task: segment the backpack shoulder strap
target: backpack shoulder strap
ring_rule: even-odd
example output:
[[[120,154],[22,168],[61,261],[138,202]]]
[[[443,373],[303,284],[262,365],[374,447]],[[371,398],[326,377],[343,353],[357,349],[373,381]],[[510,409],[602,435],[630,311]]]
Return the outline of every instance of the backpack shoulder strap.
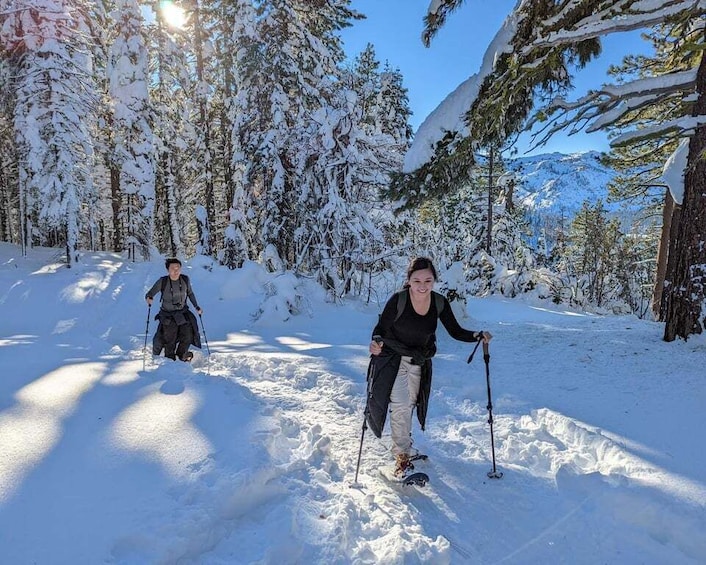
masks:
[[[435,303],[437,314],[437,316],[440,316],[443,310],[445,305],[445,301],[444,296],[437,292],[433,291],[433,295]]]
[[[161,279],[161,289],[162,301],[163,299],[164,291],[165,291],[167,283],[168,276],[162,276]]]
[[[161,290],[162,294],[163,294],[169,279],[169,275],[161,277]],[[183,279],[186,285],[188,286],[189,280],[188,276],[184,275],[180,275],[180,279]]]
[[[408,288],[398,292],[397,309],[395,320],[396,321],[400,318],[405,309],[409,292]],[[437,314],[437,317],[440,316],[445,306],[445,301],[444,296],[439,293],[432,291]]]
[[[397,293],[398,298],[397,303],[397,311],[396,316],[394,321],[396,322],[401,316],[406,306],[408,294],[409,293],[408,289],[403,289]]]

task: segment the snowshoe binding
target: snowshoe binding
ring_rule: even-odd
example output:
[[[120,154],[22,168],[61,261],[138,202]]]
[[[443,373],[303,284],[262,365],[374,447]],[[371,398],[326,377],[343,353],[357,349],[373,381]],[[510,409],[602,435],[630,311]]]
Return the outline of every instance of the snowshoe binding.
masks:
[[[425,486],[429,479],[427,474],[419,472],[414,473],[414,466],[409,455],[405,454],[398,454],[396,457],[396,463],[393,475],[398,482],[405,485]],[[415,456],[415,459],[426,459],[426,456]]]

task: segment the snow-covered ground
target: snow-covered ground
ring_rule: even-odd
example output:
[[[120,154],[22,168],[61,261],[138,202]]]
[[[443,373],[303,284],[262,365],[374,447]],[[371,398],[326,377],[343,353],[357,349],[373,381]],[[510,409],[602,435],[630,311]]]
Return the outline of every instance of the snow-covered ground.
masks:
[[[15,246],[0,246],[0,564],[187,563],[214,564],[465,563],[706,564],[706,458],[702,434],[706,426],[705,338],[667,344],[661,341],[662,326],[629,317],[600,317],[504,299],[470,300],[465,326],[494,333],[489,366],[493,397],[497,464],[503,479],[487,479],[491,461],[484,360],[480,354],[468,366],[469,344],[454,342],[441,328],[427,432],[415,431],[416,445],[431,458],[417,466],[432,478],[425,489],[390,485],[378,470],[391,463],[387,440],[366,435],[357,489],[352,486],[361,432],[368,340],[380,306],[358,302],[332,306],[312,287],[301,314],[284,321],[281,298],[292,285],[290,277],[266,274],[255,264],[232,272],[201,259],[184,264],[200,302],[211,356],[199,352],[192,366],[150,357],[143,371],[143,348],[147,314],[143,293],[164,271],[162,263],[132,264],[115,254],[86,254],[74,269],[59,266],[57,250],[34,250],[23,259]]]

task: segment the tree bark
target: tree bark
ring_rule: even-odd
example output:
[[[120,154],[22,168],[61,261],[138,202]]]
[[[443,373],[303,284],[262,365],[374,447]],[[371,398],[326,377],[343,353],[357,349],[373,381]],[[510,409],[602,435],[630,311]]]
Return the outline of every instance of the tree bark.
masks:
[[[514,211],[514,194],[515,182],[514,178],[510,178],[507,185],[505,194],[506,206],[506,210],[511,213]]]
[[[704,328],[704,302],[706,279],[706,161],[703,154],[706,149],[706,126],[697,127],[690,143],[684,182],[684,196],[675,249],[676,253],[674,275],[667,292],[666,317],[664,340],[669,342],[679,337],[685,340],[692,334],[700,334]],[[702,52],[701,59],[697,75],[697,99],[692,114],[695,116],[706,115],[706,54]]]
[[[656,264],[656,273],[651,302],[651,307],[654,319],[658,321],[664,321],[662,314],[663,310],[662,303],[664,284],[665,278],[667,271],[667,261],[669,254],[669,246],[675,202],[668,187],[666,191],[663,209],[663,218],[660,242],[657,254]]]
[[[9,192],[8,187],[9,181],[7,176],[3,172],[3,164],[0,160],[0,240],[9,242],[12,241],[9,228],[11,220],[9,201]]]
[[[675,267],[676,261],[676,252],[678,227],[680,222],[681,212],[681,206],[675,206],[672,216],[672,223],[669,240],[669,246],[667,254],[667,261],[664,285],[662,295],[659,321],[666,321],[667,306],[669,298],[670,281],[674,280]]]
[[[489,255],[491,254],[493,220],[493,198],[494,176],[494,148],[490,146],[489,153],[488,186],[487,232],[486,237],[486,250]]]
[[[112,247],[114,252],[119,252],[123,251],[123,236],[121,224],[122,200],[122,194],[120,188],[120,171],[116,164],[108,163],[110,174],[111,198],[113,229],[113,243]]]

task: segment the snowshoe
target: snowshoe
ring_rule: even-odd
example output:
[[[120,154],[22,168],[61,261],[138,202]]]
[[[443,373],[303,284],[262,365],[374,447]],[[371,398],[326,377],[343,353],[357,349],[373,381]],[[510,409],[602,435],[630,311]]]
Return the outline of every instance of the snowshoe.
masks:
[[[419,472],[414,472],[414,466],[411,460],[424,460],[428,457],[424,455],[417,454],[411,457],[406,454],[397,454],[395,467],[392,476],[387,478],[393,482],[407,486],[411,485],[424,487],[429,480],[429,475]]]

